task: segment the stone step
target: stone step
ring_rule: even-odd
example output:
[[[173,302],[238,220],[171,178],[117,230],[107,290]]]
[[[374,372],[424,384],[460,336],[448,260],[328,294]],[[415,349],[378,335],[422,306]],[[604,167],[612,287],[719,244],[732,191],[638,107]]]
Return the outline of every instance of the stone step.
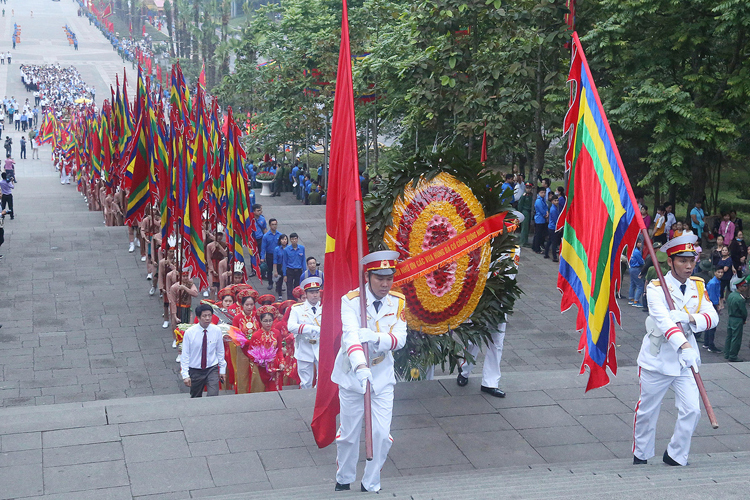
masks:
[[[633,466],[626,460],[617,460],[480,470],[429,476],[385,478],[383,494],[393,498],[426,499],[485,498],[495,497],[520,499],[580,498],[625,498],[632,499],[639,491],[658,498],[712,498],[745,495],[750,469],[750,453],[714,453],[691,457],[691,466],[683,468],[667,467],[658,459],[645,466]],[[281,500],[321,499],[334,497],[332,484],[274,490],[273,498]],[[247,492],[210,497],[214,500],[236,500],[268,497],[268,492]],[[337,492],[334,498],[346,498],[359,492],[359,484],[353,484],[351,492]]]

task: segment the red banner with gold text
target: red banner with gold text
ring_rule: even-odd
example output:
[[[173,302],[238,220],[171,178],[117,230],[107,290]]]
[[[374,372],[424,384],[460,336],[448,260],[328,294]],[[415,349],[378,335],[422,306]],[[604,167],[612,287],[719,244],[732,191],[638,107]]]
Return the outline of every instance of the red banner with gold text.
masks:
[[[436,269],[441,266],[452,262],[475,249],[503,231],[512,232],[518,227],[514,224],[504,222],[507,212],[503,212],[486,219],[481,223],[441,244],[425,252],[401,262],[397,265],[394,280],[396,286],[412,281]]]

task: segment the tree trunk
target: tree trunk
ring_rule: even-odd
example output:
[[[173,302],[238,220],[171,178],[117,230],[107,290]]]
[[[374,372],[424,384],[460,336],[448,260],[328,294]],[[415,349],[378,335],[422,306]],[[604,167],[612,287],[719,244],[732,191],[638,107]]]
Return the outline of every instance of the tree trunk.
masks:
[[[191,34],[191,57],[193,61],[197,62],[200,51],[200,37],[193,34]],[[194,30],[199,30],[200,23],[199,12],[199,4],[197,0],[193,0],[193,16]]]
[[[375,167],[374,172],[376,176],[378,172],[379,153],[378,136],[378,119],[377,108],[374,107],[373,130],[374,154],[374,165]]]
[[[534,134],[533,134],[535,146],[534,155],[534,159],[529,178],[531,182],[535,182],[537,177],[541,175],[544,164],[544,154],[547,148],[542,132],[543,124],[542,113],[544,93],[543,89],[542,62],[542,46],[540,45],[538,50],[537,57],[536,82],[536,92],[535,99],[538,104],[534,116]]]
[[[707,169],[703,160],[698,158],[692,160],[691,172],[692,182],[690,204],[688,208],[688,214],[696,202],[705,203],[705,190],[707,179]]]
[[[228,37],[228,25],[231,13],[230,11],[231,3],[225,0],[223,3],[222,24],[221,32],[222,36],[221,40],[222,44],[226,45]],[[229,74],[229,51],[225,49],[223,58],[222,59],[219,73],[217,77],[217,81],[221,81],[224,76]]]
[[[654,183],[654,206],[650,214],[656,214],[656,210],[660,207],[662,203],[661,198],[661,190],[660,192],[661,184],[661,179],[657,178]]]
[[[167,28],[170,40],[169,41],[169,49],[170,57],[175,57],[175,35],[172,24],[173,20],[172,3],[166,0],[164,5]],[[176,8],[176,0],[175,2],[175,10]]]
[[[179,58],[181,53],[180,48],[180,36],[179,13],[179,9],[178,5],[180,0],[174,0],[173,7],[174,40],[175,50],[175,56]]]

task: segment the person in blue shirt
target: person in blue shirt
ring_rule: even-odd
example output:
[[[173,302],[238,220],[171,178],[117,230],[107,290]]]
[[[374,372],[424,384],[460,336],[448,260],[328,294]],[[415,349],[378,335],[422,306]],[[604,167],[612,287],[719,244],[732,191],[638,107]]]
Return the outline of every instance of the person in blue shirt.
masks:
[[[502,204],[506,201],[512,202],[515,190],[514,175],[511,173],[505,175],[505,182],[502,184],[501,189],[500,198]],[[506,190],[510,189],[510,193],[506,194]]]
[[[705,223],[704,220],[705,215],[703,210],[701,201],[696,201],[694,208],[690,211],[691,224],[694,232],[698,237],[699,244],[701,241],[702,235]]]
[[[323,183],[322,182],[323,172],[323,167],[324,166],[320,165],[317,170],[317,179],[319,184]]]
[[[542,254],[542,244],[544,243],[547,232],[547,220],[549,216],[546,200],[546,187],[539,187],[534,207],[535,212],[534,217],[535,231],[531,249],[538,254]]]
[[[544,252],[544,258],[549,258],[550,249],[552,252],[552,258],[553,262],[558,262],[558,250],[560,242],[560,234],[556,230],[557,221],[560,213],[559,206],[559,201],[557,196],[553,194],[551,207],[550,208],[547,228],[548,232],[548,236]]]
[[[307,269],[303,272],[300,278],[300,282],[302,282],[308,278],[315,277],[320,278],[321,282],[321,288],[323,288],[324,280],[323,272],[319,269],[317,261],[314,257],[308,257],[306,260]]]
[[[261,241],[264,234],[266,232],[267,226],[266,220],[262,214],[262,204],[256,204],[252,206],[252,208],[256,225],[254,236],[260,248]]]
[[[566,199],[565,194],[565,190],[563,186],[558,186],[557,189],[558,200],[559,210],[561,214],[563,210],[565,205]]]
[[[251,186],[256,188],[258,184],[256,183],[257,169],[251,160],[249,167],[250,168],[249,173],[251,180]]]
[[[277,231],[277,227],[278,223],[277,219],[273,218],[268,221],[269,231],[265,233],[262,237],[260,248],[260,262],[261,266],[265,262],[267,269],[265,278],[268,282],[267,289],[271,290],[273,286],[272,278],[273,274],[274,252],[278,244],[279,233]]]
[[[706,292],[715,309],[719,313],[724,307],[724,303],[721,297],[721,281],[724,275],[724,270],[722,267],[715,269],[713,278],[706,284]],[[723,352],[715,347],[714,340],[716,327],[706,330],[703,342],[703,347],[712,353],[718,353]]]
[[[289,235],[290,245],[285,248],[283,253],[282,268],[284,280],[287,286],[287,300],[294,300],[293,289],[300,285],[300,277],[303,271],[306,259],[304,246],[298,244],[298,236],[296,232]]]
[[[630,285],[628,299],[628,304],[639,308],[643,307],[641,303],[641,298],[643,294],[644,280],[640,277],[641,271],[645,263],[642,253],[643,240],[639,239],[636,243],[636,247],[633,251],[629,262],[630,270]]]
[[[309,205],[309,196],[312,184],[309,173],[305,176],[305,180],[303,185],[304,193],[304,203],[305,205]]]
[[[297,181],[298,185],[297,190],[297,199],[301,201],[304,199],[304,181],[305,175],[301,168],[298,172]]]
[[[280,232],[277,241],[277,245],[274,251],[274,261],[276,268],[273,273],[273,280],[276,284],[276,293],[280,302],[283,301],[282,293],[283,283],[283,279],[281,279],[283,275],[283,258],[284,250],[288,244],[288,237]]]
[[[293,168],[292,169],[290,176],[290,184],[292,187],[293,191],[297,197],[297,199],[300,199],[299,194],[299,185],[295,186],[295,181],[298,177],[299,171],[300,170],[299,165],[295,164]]]
[[[253,214],[255,219],[256,229],[253,235],[256,242],[257,251],[260,252],[262,242],[262,238],[267,228],[267,224],[265,219],[262,213],[262,205],[258,204],[252,205]],[[255,254],[251,258],[252,267],[255,267],[256,263],[257,263]]]

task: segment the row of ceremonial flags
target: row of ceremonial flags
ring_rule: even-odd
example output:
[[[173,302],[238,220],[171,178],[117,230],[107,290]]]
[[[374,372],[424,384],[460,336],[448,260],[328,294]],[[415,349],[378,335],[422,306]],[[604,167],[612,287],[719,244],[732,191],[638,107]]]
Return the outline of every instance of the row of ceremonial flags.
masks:
[[[181,264],[203,287],[208,286],[204,224],[214,229],[220,224],[224,225],[232,261],[244,262],[244,247],[257,256],[258,250],[254,237],[255,223],[249,202],[248,177],[244,166],[245,154],[240,145],[241,132],[229,107],[222,121],[216,100],[208,97],[202,84],[198,84],[196,94],[191,98],[179,64],[172,67],[169,103],[158,86],[152,91],[149,77],[144,78],[139,65],[135,99],[131,104],[128,99],[126,74],[121,89],[118,75],[115,89],[111,89],[111,100],[104,101],[101,111],[97,113],[92,105],[74,111],[69,121],[60,120],[53,109],[47,109],[40,126],[40,143],[49,143],[75,167],[79,184],[86,183],[95,191],[101,182],[109,195],[124,189],[126,196],[125,224],[136,224],[157,210],[161,215],[161,233],[164,242],[176,237]]]
[[[135,103],[128,104],[125,78],[121,94],[119,83],[98,114],[89,109],[76,113],[71,121],[65,124],[48,111],[40,129],[43,142],[51,142],[80,167],[82,182],[102,181],[109,193],[121,187],[128,192],[127,222],[139,222],[153,206],[160,207],[163,239],[176,235],[183,243],[185,265],[202,284],[207,285],[203,222],[225,224],[230,257],[243,261],[243,245],[258,254],[252,234],[256,227],[248,205],[247,176],[242,165],[246,158],[239,141],[241,134],[230,107],[221,121],[216,100],[208,101],[201,81],[192,100],[178,63],[172,67],[169,102],[163,101],[161,92],[151,93],[149,80],[139,73]],[[563,234],[558,283],[562,296],[562,309],[577,305],[576,327],[582,331],[579,348],[585,353],[581,373],[589,371],[587,390],[605,385],[609,380],[607,369],[616,374],[614,321],[620,321],[614,292],[621,278],[619,262],[621,252],[631,253],[643,223],[578,38],[574,32],[570,73],[571,99],[564,126],[570,143],[566,158],[568,197],[557,227]],[[343,0],[342,32],[334,104],[326,217],[326,281],[317,392],[311,429],[320,448],[333,443],[339,409],[338,388],[330,379],[341,336],[340,297],[358,286],[357,242],[367,248],[366,236],[356,231],[357,203],[361,204],[347,7]]]

